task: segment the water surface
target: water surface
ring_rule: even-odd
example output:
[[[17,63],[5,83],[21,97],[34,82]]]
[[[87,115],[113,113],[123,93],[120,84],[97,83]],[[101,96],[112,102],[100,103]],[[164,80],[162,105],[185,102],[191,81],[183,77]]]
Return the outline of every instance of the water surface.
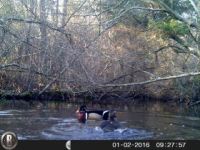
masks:
[[[117,110],[118,121],[121,123],[122,127],[111,132],[103,132],[99,126],[100,121],[89,121],[85,124],[80,124],[75,117],[75,111],[79,105],[72,104],[47,102],[42,104],[43,103],[36,102],[31,104],[23,102],[15,103],[7,105],[0,104],[0,134],[6,131],[12,131],[16,133],[20,139],[26,139],[37,140],[41,139],[48,140],[76,140],[85,139],[89,140],[112,139],[200,139],[200,118],[184,107],[178,106],[172,103],[168,103],[152,102],[127,105],[89,105],[88,107],[96,109],[113,109]]]

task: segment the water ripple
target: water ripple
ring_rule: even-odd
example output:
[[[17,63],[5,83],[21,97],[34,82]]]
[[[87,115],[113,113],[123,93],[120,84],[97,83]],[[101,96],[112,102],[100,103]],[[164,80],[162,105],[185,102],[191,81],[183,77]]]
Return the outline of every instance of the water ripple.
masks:
[[[153,135],[153,133],[152,132],[148,132],[144,130],[135,129],[131,128],[122,128],[109,132],[105,132],[99,127],[94,125],[93,127],[91,124],[82,125],[84,124],[79,124],[76,119],[66,119],[52,126],[52,127],[41,132],[41,136],[43,139],[58,140],[101,140],[120,139],[118,140],[125,139],[123,140],[129,139],[133,140],[134,139],[147,139],[152,137]]]

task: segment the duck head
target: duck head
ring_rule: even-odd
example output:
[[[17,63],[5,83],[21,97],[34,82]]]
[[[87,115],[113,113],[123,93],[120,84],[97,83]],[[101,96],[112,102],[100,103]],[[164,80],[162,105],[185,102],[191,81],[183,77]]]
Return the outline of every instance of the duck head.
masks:
[[[88,108],[84,105],[82,105],[82,107],[81,105],[79,109],[77,109],[76,114],[77,117],[79,122],[84,123],[86,122],[86,108]]]
[[[116,121],[117,120],[116,111],[111,111],[110,114],[110,119],[109,117],[110,121]]]

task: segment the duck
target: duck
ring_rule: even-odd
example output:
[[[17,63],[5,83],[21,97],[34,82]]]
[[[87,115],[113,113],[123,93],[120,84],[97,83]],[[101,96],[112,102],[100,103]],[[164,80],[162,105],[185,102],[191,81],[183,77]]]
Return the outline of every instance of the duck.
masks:
[[[105,132],[111,132],[115,130],[120,128],[121,126],[121,125],[117,120],[116,111],[112,111],[111,113],[110,111],[110,115],[109,120],[105,120],[100,124],[100,128]]]
[[[110,110],[88,110],[86,106],[87,105],[83,105],[81,106],[80,106],[78,110],[76,112],[77,117],[79,122],[81,123],[85,123],[88,120],[108,120],[110,115]]]

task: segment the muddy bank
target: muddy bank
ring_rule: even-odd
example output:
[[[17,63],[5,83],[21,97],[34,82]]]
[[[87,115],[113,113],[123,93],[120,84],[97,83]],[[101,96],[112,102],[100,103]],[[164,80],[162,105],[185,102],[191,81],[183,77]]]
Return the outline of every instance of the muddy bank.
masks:
[[[59,101],[78,102],[91,102],[91,101],[95,102],[99,102],[112,103],[113,101],[132,102],[136,100],[151,100],[170,101],[172,100],[177,101],[178,99],[179,98],[171,97],[168,95],[163,95],[163,97],[159,97],[151,95],[147,93],[139,93],[123,91],[108,92],[93,90],[95,91],[90,91],[73,93],[68,91],[48,91],[44,92],[40,95],[39,92],[32,92],[18,93],[5,91],[0,93],[0,99],[11,100],[18,100],[33,101],[31,100],[40,101]]]

